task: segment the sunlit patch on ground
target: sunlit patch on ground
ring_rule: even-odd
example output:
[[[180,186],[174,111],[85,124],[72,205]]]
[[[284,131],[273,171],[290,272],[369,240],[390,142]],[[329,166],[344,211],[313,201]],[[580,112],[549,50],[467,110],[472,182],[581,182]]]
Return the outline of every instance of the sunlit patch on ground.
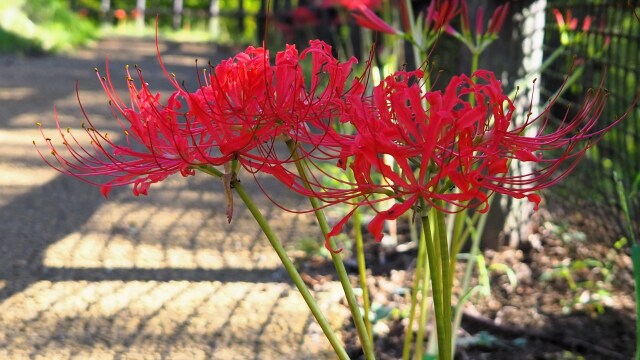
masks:
[[[260,358],[280,358],[284,359],[305,358],[321,358],[328,355],[325,340],[320,336],[314,336],[315,328],[310,326],[311,318],[299,294],[287,284],[272,284],[172,281],[105,281],[101,282],[71,281],[54,282],[40,281],[0,303],[0,345],[0,357],[14,359],[29,358],[71,358],[88,355],[111,359],[117,356],[128,356],[138,359],[137,354],[161,356],[190,355],[197,359],[222,359],[228,356],[243,358],[261,354]]]
[[[10,88],[0,87],[0,101],[6,101],[19,100],[24,99],[36,93],[36,89],[27,87],[12,87]]]

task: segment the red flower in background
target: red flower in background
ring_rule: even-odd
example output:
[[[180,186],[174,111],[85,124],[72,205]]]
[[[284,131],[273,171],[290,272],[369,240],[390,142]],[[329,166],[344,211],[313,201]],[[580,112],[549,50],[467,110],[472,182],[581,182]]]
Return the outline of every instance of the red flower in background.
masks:
[[[565,17],[559,9],[554,8],[553,11],[556,21],[561,32],[568,30],[575,31],[578,25],[579,19],[572,17],[572,14],[570,10],[566,10]],[[592,21],[591,16],[588,16],[583,19],[582,30],[583,32],[587,32],[590,28]]]
[[[126,10],[122,9],[116,9],[115,11],[114,9],[113,15],[117,20],[121,21],[126,19],[127,15]]]
[[[376,31],[391,34],[395,34],[399,35],[403,33],[402,32],[389,25],[382,19],[373,12],[369,7],[364,6],[360,6],[353,9],[352,15],[358,24],[363,27]]]
[[[475,23],[476,27],[474,32],[471,31],[471,27],[468,7],[466,1],[463,0],[461,4],[461,33],[450,25],[445,26],[448,34],[452,35],[460,40],[473,52],[481,52],[492,42],[497,38],[507,17],[509,10],[509,3],[498,6],[493,13],[485,31],[484,26],[484,11],[482,7],[479,7],[476,13]]]
[[[494,11],[488,25],[486,32],[484,30],[484,12],[482,7],[478,8],[475,21],[476,25],[475,36],[497,36],[505,22],[509,7],[509,3],[498,6]],[[465,0],[462,0],[462,19],[461,23],[462,31],[465,37],[471,36],[468,6]]]
[[[561,44],[566,46],[573,43],[577,43],[581,41],[585,33],[587,33],[591,27],[593,20],[591,16],[586,16],[583,20],[581,30],[578,30],[579,19],[572,17],[572,14],[570,10],[566,11],[564,17],[560,10],[554,8],[553,11],[560,35]],[[610,40],[610,36],[606,36],[604,46],[606,47]]]
[[[365,7],[371,9],[375,9],[379,8],[381,4],[381,0],[324,0],[323,3],[324,6],[340,6],[345,8],[349,10],[355,10],[359,8]]]
[[[453,19],[462,11],[459,0],[435,0],[431,1],[426,13],[425,20],[425,28],[432,33],[438,33],[446,28]]]

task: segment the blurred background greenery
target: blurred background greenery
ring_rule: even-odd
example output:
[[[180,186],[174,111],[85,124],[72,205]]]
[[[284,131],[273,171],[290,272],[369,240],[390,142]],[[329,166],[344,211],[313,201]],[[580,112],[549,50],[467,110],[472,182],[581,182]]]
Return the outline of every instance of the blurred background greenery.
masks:
[[[95,23],[71,11],[67,2],[62,0],[16,0],[0,2],[0,52],[35,54],[49,52],[63,51],[88,42],[98,36],[98,28]]]
[[[223,44],[246,44],[255,42],[257,30],[257,20],[256,15],[260,12],[261,0],[184,0],[178,9],[174,0],[150,0],[146,1],[120,0],[103,1],[99,0],[15,0],[0,2],[0,53],[17,53],[30,55],[66,51],[87,44],[101,36],[117,35],[138,36],[155,36],[157,18],[159,33],[166,39],[182,41],[213,41]],[[141,3],[144,10],[144,16],[140,16]]]

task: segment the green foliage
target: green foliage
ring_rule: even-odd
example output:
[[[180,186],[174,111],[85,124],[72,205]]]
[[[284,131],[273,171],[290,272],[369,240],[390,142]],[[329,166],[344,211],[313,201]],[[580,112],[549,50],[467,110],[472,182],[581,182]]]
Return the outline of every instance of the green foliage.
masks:
[[[305,258],[309,259],[314,257],[329,258],[330,256],[329,252],[324,245],[323,241],[313,238],[301,238],[296,244],[297,249],[301,250],[304,254]]]
[[[84,11],[95,24],[100,24],[107,34],[114,33],[119,35],[136,36],[154,36],[156,32],[156,17],[157,15],[159,33],[163,38],[177,41],[200,42],[214,41],[220,44],[229,44],[236,45],[256,43],[257,23],[254,15],[259,13],[261,0],[244,0],[242,11],[245,16],[239,16],[240,7],[238,0],[217,0],[220,17],[210,18],[209,13],[210,0],[185,0],[183,6],[183,14],[178,28],[174,28],[173,0],[147,0],[145,6],[146,11],[144,21],[140,23],[134,19],[132,14],[136,7],[136,1],[127,0],[112,0],[110,8],[106,14],[101,11],[100,0],[76,0],[73,8]],[[113,15],[114,10],[124,10],[128,16],[124,19],[116,19]]]
[[[59,0],[17,0],[0,4],[0,52],[29,53],[54,52],[68,50],[86,43],[97,36],[96,27],[89,21],[72,12],[65,1]]]
[[[0,53],[17,53],[30,55],[34,55],[43,53],[42,43],[36,39],[31,39],[23,37],[13,32],[7,31],[0,27]]]
[[[192,9],[208,9],[212,0],[184,0],[184,7]],[[172,9],[174,0],[146,0],[146,8],[163,8]],[[85,8],[97,11],[100,11],[100,0],[76,0],[75,3],[78,8]],[[111,0],[111,9],[131,9],[136,6],[136,2],[131,0]],[[238,6],[238,0],[218,0],[220,3],[220,8],[224,10],[235,10]],[[260,4],[260,0],[244,0],[244,5],[248,12],[259,8]]]
[[[570,298],[563,302],[563,312],[568,313],[577,310],[584,310],[594,316],[604,313],[605,307],[611,300],[612,296],[610,291],[611,285],[616,273],[620,270],[616,265],[615,260],[619,255],[618,251],[614,249],[610,249],[606,259],[601,260],[589,258],[583,259],[572,259],[568,258],[560,264],[551,268],[546,270],[541,276],[540,280],[545,281],[550,281],[556,279],[561,279],[565,281],[571,294]]]

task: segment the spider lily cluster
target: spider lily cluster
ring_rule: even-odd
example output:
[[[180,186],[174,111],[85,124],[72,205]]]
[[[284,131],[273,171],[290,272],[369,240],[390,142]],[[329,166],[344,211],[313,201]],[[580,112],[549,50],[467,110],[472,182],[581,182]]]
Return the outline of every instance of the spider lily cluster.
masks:
[[[453,76],[441,91],[431,88],[430,68],[396,71],[374,85],[370,84],[371,59],[361,74],[355,74],[356,58],[341,61],[334,56],[330,45],[315,39],[302,51],[289,44],[273,58],[265,47],[250,47],[229,59],[205,68],[192,89],[182,83],[159,62],[174,91],[165,99],[151,89],[140,69],[126,70],[128,97],[124,99],[117,94],[109,72],[96,74],[109,99],[114,116],[121,129],[120,140],[113,139],[95,127],[83,108],[83,129],[89,141],[62,126],[56,115],[58,134],[54,138],[41,129],[46,146],[33,142],[44,160],[56,170],[99,186],[105,198],[114,187],[133,185],[134,195],[146,195],[151,186],[177,173],[187,178],[200,171],[221,178],[226,197],[228,221],[232,221],[234,189],[246,204],[265,233],[341,360],[348,357],[272,230],[239,183],[240,171],[255,177],[258,173],[273,177],[292,191],[310,199],[342,284],[367,359],[374,359],[371,330],[366,328],[334,238],[360,209],[369,209],[375,214],[367,228],[376,240],[382,240],[384,223],[408,213],[421,219],[423,228],[417,263],[431,268],[416,275],[416,285],[420,280],[423,300],[427,295],[430,275],[440,358],[451,359],[453,338],[451,304],[455,259],[461,240],[447,239],[444,215],[474,209],[477,214],[487,212],[494,193],[530,201],[536,209],[541,201],[538,191],[560,182],[577,164],[591,146],[627,115],[599,125],[607,97],[603,87],[590,91],[580,105],[566,110],[559,123],[549,121],[557,98],[552,98],[546,107],[534,115],[533,109],[517,109],[492,71],[477,68],[479,56],[497,36],[507,16],[508,6],[497,7],[484,30],[481,10],[475,17],[475,31],[471,29],[466,1],[433,1],[420,20],[411,19],[408,2],[400,2],[404,32],[388,24],[369,7],[378,2],[345,1],[359,25],[407,39],[414,48],[414,55],[425,54],[441,34],[450,34],[465,44],[472,54],[472,74]],[[330,229],[320,209],[333,206],[346,206],[351,210]],[[529,163],[528,170],[515,172],[511,162]],[[278,204],[278,195],[260,186],[269,199]],[[416,356],[422,358],[422,337],[417,335]],[[460,32],[449,23],[461,13]],[[412,297],[411,321],[416,298]],[[576,27],[569,21],[568,32]],[[407,342],[403,351],[408,356]]]
[[[606,97],[601,88],[592,92],[573,115],[567,114],[560,125],[549,130],[548,122],[551,105],[535,117],[530,113],[520,125],[515,122],[515,107],[492,72],[480,69],[470,76],[454,76],[442,92],[424,87],[425,71],[399,71],[387,77],[366,94],[367,76],[350,78],[356,59],[341,62],[332,55],[330,46],[320,41],[311,41],[309,47],[299,53],[293,45],[277,54],[272,66],[267,49],[252,47],[210,69],[194,91],[184,89],[172,75],[167,76],[176,89],[165,101],[145,83],[141,70],[136,68],[138,83],[127,68],[129,95],[127,103],[114,90],[110,75],[99,76],[126,141],[115,142],[95,128],[86,114],[84,130],[92,140],[89,148],[83,146],[70,129],[63,129],[58,121],[59,140],[55,141],[43,133],[53,158],[42,156],[48,163],[61,172],[100,186],[105,197],[111,188],[131,184],[135,195],[146,195],[151,185],[175,173],[190,177],[201,167],[224,167],[234,162],[239,166],[222,171],[236,173],[240,166],[252,174],[265,173],[273,176],[298,193],[319,199],[327,205],[338,204],[376,208],[378,203],[391,199],[398,200],[390,209],[379,210],[368,228],[377,240],[382,238],[382,222],[416,209],[421,201],[430,206],[439,206],[439,199],[460,209],[473,207],[486,212],[490,194],[501,193],[517,198],[526,198],[537,205],[541,199],[536,192],[561,180],[608,127],[596,128]],[[326,170],[326,163],[352,172],[354,181],[339,180],[340,186],[328,187],[321,177],[330,175]],[[525,174],[510,174],[510,160],[536,163],[535,171]],[[289,165],[296,162],[311,170],[310,176],[303,177]],[[294,154],[277,151],[277,142],[295,144]],[[310,57],[311,77],[305,80],[301,64]],[[384,154],[395,158],[396,166],[387,165],[383,160]],[[334,236],[347,220],[347,215],[330,233]]]

